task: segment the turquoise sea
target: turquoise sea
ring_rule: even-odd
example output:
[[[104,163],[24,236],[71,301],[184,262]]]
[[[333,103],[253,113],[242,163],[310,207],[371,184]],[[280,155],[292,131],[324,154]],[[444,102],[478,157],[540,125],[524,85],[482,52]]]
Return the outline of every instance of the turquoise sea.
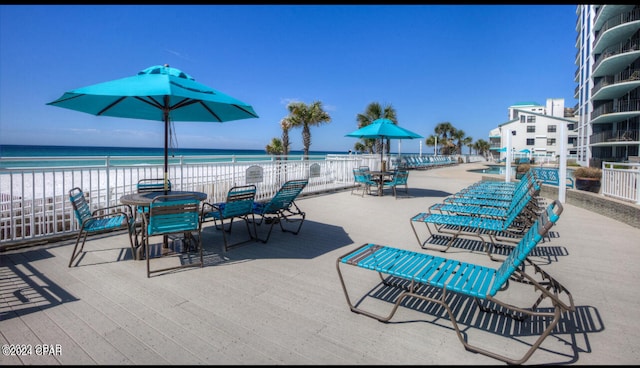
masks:
[[[0,168],[25,167],[41,167],[52,166],[52,161],[44,161],[39,158],[46,157],[58,157],[63,159],[53,162],[56,166],[71,166],[104,165],[105,161],[103,157],[109,156],[112,164],[126,163],[118,158],[123,156],[136,157],[136,161],[127,160],[126,164],[158,164],[164,161],[164,148],[116,147],[79,146],[16,145],[0,145]],[[265,161],[271,158],[264,150],[240,149],[212,149],[190,148],[169,149],[170,162],[177,162],[181,156],[190,157],[192,162],[212,161],[212,159],[198,159],[198,156],[227,156],[237,156],[237,160],[242,160],[242,156],[264,156]],[[319,156],[323,157],[329,154],[343,154],[347,152],[315,151],[310,151],[310,156]],[[289,155],[302,155],[304,151],[291,151]]]

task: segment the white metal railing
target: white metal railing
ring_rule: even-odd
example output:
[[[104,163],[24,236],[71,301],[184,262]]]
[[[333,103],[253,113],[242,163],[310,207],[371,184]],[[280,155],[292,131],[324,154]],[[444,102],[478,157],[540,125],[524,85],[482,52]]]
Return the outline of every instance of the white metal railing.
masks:
[[[63,235],[76,231],[78,227],[68,196],[69,190],[78,186],[84,191],[92,210],[118,204],[121,196],[135,192],[138,180],[144,178],[161,178],[165,175],[162,162],[138,165],[125,162],[127,158],[121,157],[113,160],[103,156],[104,165],[72,166],[60,166],[61,158],[39,158],[39,167],[21,168],[0,168],[0,244],[28,241]],[[379,165],[380,156],[368,155],[332,155],[303,158],[288,157],[252,158],[248,157],[220,162],[220,157],[216,157],[217,162],[208,162],[201,156],[181,157],[170,163],[168,175],[174,189],[207,192],[209,202],[219,202],[224,200],[229,189],[235,185],[245,185],[247,168],[256,165],[262,168],[263,175],[257,183],[257,200],[270,199],[286,180],[309,178],[309,183],[302,194],[350,187],[354,185],[353,168],[365,165],[372,167]],[[47,159],[52,161],[52,166],[46,166]]]
[[[601,193],[606,196],[629,201],[640,204],[640,164],[636,163],[602,162]]]

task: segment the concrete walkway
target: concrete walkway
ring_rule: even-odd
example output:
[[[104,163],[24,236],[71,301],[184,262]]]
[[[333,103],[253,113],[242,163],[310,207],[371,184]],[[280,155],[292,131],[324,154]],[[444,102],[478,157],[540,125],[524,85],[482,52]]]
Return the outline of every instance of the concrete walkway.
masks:
[[[125,234],[89,238],[79,267],[67,268],[73,240],[0,253],[0,341],[3,345],[30,345],[33,350],[17,356],[0,355],[0,365],[53,364],[140,364],[397,365],[493,365],[502,363],[486,356],[465,351],[443,310],[418,302],[411,308],[401,308],[389,324],[349,311],[336,270],[336,259],[368,241],[498,267],[484,253],[454,247],[446,253],[421,250],[410,226],[409,218],[482,178],[481,174],[465,172],[480,165],[465,164],[454,167],[409,173],[409,194],[361,197],[346,191],[299,198],[297,204],[308,214],[300,234],[281,233],[276,227],[268,244],[253,243],[222,253],[222,234],[209,223],[203,228],[205,267],[182,270],[146,279],[146,262],[132,260]],[[559,221],[553,229],[551,241],[538,245],[554,251],[533,259],[572,293],[578,311],[563,316],[562,322],[525,364],[579,364],[584,365],[637,364],[640,360],[640,327],[638,295],[640,280],[640,229],[567,203]],[[533,339],[537,326],[513,324],[509,318],[497,316],[483,317],[473,314],[460,319],[469,340],[492,349],[521,355]],[[371,292],[380,281],[373,272],[349,273],[349,280],[381,313],[392,307],[385,297]],[[460,313],[476,313],[469,300],[461,300]],[[245,237],[244,227],[235,225],[231,236]],[[517,331],[513,338],[502,331]]]

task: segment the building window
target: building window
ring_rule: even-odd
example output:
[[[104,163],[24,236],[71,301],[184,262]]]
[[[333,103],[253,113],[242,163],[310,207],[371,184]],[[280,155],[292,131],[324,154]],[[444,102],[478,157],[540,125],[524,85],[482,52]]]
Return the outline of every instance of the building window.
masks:
[[[527,122],[530,123],[535,123],[536,121],[536,117],[534,116],[527,116]]]
[[[535,139],[531,138],[527,138],[526,141],[526,145],[529,146],[534,146],[535,144]]]
[[[556,132],[556,125],[548,125],[547,128],[547,132],[552,133]]]
[[[548,138],[547,141],[547,146],[555,146],[556,144],[556,139],[554,138]]]
[[[531,126],[527,126],[527,133],[535,133],[535,125],[529,125]]]
[[[525,118],[527,117],[523,115],[521,116],[520,117],[520,121],[521,123],[525,123]]]

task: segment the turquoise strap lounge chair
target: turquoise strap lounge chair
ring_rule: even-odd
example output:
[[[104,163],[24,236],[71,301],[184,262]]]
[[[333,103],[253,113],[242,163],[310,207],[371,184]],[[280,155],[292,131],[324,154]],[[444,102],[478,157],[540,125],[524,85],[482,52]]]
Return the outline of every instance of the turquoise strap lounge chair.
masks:
[[[549,206],[550,210],[541,216],[497,269],[490,267],[408,250],[368,243],[338,258],[336,265],[342,288],[351,311],[385,322],[391,320],[399,306],[410,307],[425,303],[434,303],[442,308],[425,306],[425,310],[437,312],[436,319],[446,321],[441,314],[446,312],[460,341],[466,350],[485,355],[510,364],[521,364],[528,360],[545,339],[551,334],[565,312],[575,312],[575,306],[570,292],[528,257],[534,248],[556,222],[562,211],[562,204],[556,201]],[[494,350],[472,344],[469,340],[474,335],[469,333],[472,326],[460,326],[456,316],[478,314],[477,318],[487,321],[480,326],[488,326],[496,323],[494,314],[508,320],[500,329],[501,336],[509,337],[512,343],[499,346]],[[363,285],[362,278],[348,288],[345,279],[348,265],[356,268],[350,268],[349,275],[356,273],[350,269],[374,271],[378,274],[374,290],[368,289],[353,300],[349,291],[353,292],[357,285]],[[371,308],[372,303],[367,300],[377,295],[385,295],[384,300],[393,303],[389,315],[379,314],[380,307]],[[518,331],[530,329],[532,325],[537,327],[533,330],[537,337],[534,341],[519,339]],[[524,352],[520,357],[514,343],[522,343]],[[381,329],[395,329],[399,325],[389,324]],[[519,306],[528,299],[532,301],[531,306]],[[529,267],[534,272],[526,272]],[[462,308],[465,312],[457,312]],[[516,289],[513,294],[510,289]]]
[[[203,203],[201,217],[203,222],[213,219],[216,229],[222,230],[225,251],[235,246],[241,245],[257,239],[256,232],[255,218],[253,210],[254,202],[256,194],[256,185],[233,186],[228,192],[225,202],[217,203]],[[249,236],[249,239],[238,241],[231,243],[226,234],[230,235],[234,219],[240,219],[245,222]],[[252,231],[249,224],[253,224],[253,231]],[[226,219],[228,226],[224,225]]]
[[[295,200],[308,184],[308,179],[301,179],[299,180],[292,180],[285,182],[274,196],[268,202],[254,202],[253,207],[253,213],[261,219],[256,223],[260,226],[263,222],[270,225],[266,238],[263,239],[257,238],[265,244],[269,239],[274,226],[277,222],[283,232],[289,232],[298,235],[306,216],[305,212],[301,211],[295,202]],[[285,228],[282,223],[298,223],[298,227],[293,230]]]

